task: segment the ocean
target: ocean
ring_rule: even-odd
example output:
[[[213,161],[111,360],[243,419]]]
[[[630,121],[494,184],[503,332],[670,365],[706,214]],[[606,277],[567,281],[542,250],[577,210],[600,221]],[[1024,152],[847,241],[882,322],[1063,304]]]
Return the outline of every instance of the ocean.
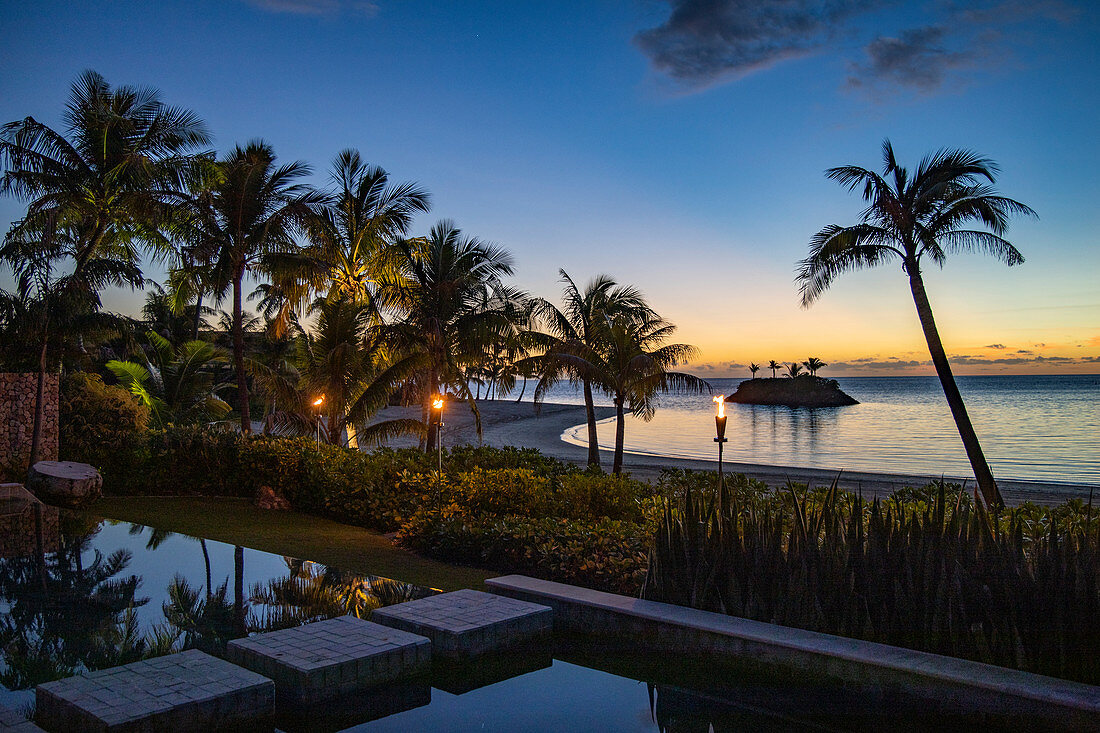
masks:
[[[728,423],[725,457],[730,462],[923,475],[973,476],[937,377],[838,377],[841,388],[861,403],[855,406],[810,409],[726,404]],[[1100,375],[1054,375],[1046,376],[962,376],[957,379],[975,429],[995,476],[999,478],[1100,486]],[[664,395],[652,422],[629,417],[625,433],[625,451],[639,454],[715,460],[714,405],[709,395]],[[546,402],[583,403],[580,391],[561,383],[546,396]],[[599,424],[600,447],[614,449],[614,419]],[[711,379],[715,394],[731,394],[743,379]],[[568,442],[587,445],[584,425],[569,429],[561,436]],[[600,395],[596,404],[611,405],[610,400]]]

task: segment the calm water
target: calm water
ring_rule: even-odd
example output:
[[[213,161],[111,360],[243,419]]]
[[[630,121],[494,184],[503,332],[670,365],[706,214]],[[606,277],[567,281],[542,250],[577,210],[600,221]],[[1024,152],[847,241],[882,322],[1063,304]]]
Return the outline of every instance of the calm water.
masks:
[[[970,467],[937,378],[931,377],[838,378],[841,388],[862,404],[847,407],[806,409],[728,404],[726,460],[771,465],[926,475],[971,476]],[[957,378],[969,413],[995,475],[1001,478],[1093,485],[1100,485],[1100,375],[1062,376],[974,376]],[[625,449],[633,453],[714,460],[714,406],[709,395],[667,395],[651,423],[631,418],[626,428]],[[582,402],[579,394],[564,384],[547,395],[547,401]],[[614,449],[613,418],[600,425],[600,447]],[[715,393],[731,394],[742,379],[711,379]],[[586,431],[581,425],[562,434],[565,441],[586,446]]]
[[[260,632],[351,612],[367,617],[373,607],[420,597],[432,591],[381,578],[343,573],[316,564],[247,549],[238,557],[233,546],[124,523],[68,517],[64,518],[60,534],[45,539],[54,550],[43,555],[0,557],[0,705],[24,711],[33,701],[33,686],[48,680],[124,664],[150,654],[158,636],[172,640],[159,654],[192,647],[220,655],[227,640],[244,634],[236,619],[243,617],[245,631]],[[258,729],[296,731],[459,731],[476,730],[515,731],[578,730],[665,733],[716,730],[786,730],[873,731],[896,728],[900,717],[907,729],[943,732],[952,721],[941,716],[913,720],[926,712],[922,706],[876,708],[858,691],[837,688],[822,680],[773,679],[775,674],[733,659],[716,670],[715,663],[607,645],[583,638],[556,637],[549,643],[515,649],[460,664],[437,663],[428,675],[346,696],[306,710],[278,710],[274,721],[255,721]]]
[[[131,524],[63,515],[60,536],[46,537],[48,551],[40,569],[33,556],[0,557],[0,704],[18,710],[33,702],[35,684],[153,656],[158,635],[172,641],[161,653],[193,648],[221,654],[227,641],[250,632],[287,627],[348,613],[368,615],[372,608],[428,595],[434,591],[378,577],[341,572],[319,564],[244,548],[238,565],[234,546]],[[241,588],[241,605],[237,607],[237,585]],[[26,529],[33,534],[33,522]]]

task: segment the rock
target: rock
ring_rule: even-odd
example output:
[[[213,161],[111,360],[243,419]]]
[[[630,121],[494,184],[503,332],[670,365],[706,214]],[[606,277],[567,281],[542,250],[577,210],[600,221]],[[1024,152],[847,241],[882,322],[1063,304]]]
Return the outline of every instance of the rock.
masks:
[[[753,379],[741,382],[734,394],[726,398],[727,402],[763,405],[776,405],[792,407],[833,407],[859,404],[859,402],[841,390],[836,380],[806,375],[793,378],[775,378]]]
[[[260,487],[257,492],[254,503],[258,508],[270,510],[289,510],[291,506],[288,500],[275,491],[272,487],[264,485]]]
[[[96,469],[88,464],[66,461],[40,461],[31,468],[26,487],[45,503],[71,508],[81,508],[97,500],[102,495],[102,477]]]

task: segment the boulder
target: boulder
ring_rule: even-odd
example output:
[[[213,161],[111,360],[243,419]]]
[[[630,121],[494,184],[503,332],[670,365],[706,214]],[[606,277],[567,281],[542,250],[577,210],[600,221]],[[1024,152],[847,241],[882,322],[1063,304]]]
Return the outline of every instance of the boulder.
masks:
[[[257,491],[254,504],[259,508],[270,510],[289,510],[291,507],[289,501],[278,493],[272,487],[264,485],[260,487]]]
[[[81,508],[97,500],[102,494],[102,477],[96,469],[88,464],[66,461],[40,461],[32,466],[26,487],[41,500],[49,504],[71,508]]]

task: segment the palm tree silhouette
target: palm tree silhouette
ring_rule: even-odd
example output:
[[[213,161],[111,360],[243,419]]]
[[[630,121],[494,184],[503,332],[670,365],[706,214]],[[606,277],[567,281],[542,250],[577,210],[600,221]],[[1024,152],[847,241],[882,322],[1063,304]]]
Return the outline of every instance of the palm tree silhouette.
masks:
[[[1003,501],[962,400],[939,335],[923,281],[921,265],[925,257],[941,267],[950,252],[986,252],[1010,266],[1024,262],[1022,254],[1004,238],[1011,214],[1034,216],[1033,210],[1020,202],[998,195],[993,186],[999,167],[991,160],[966,150],[942,150],[924,158],[912,175],[898,164],[888,139],[883,144],[883,174],[853,165],[829,169],[826,176],[853,191],[859,188],[868,205],[859,224],[847,227],[832,224],[822,229],[811,239],[809,256],[800,262],[797,275],[804,308],[810,305],[845,271],[872,267],[897,258],[908,278],[912,296],[933,362],[984,499],[991,508],[1003,507]],[[971,222],[989,230],[965,228]]]
[[[546,330],[545,334],[527,333],[528,339],[545,350],[546,355],[532,360],[539,373],[539,381],[534,394],[535,403],[539,404],[550,387],[564,377],[580,381],[584,394],[588,439],[588,465],[599,466],[600,462],[592,380],[581,371],[571,368],[569,364],[553,358],[553,354],[568,352],[573,344],[598,352],[603,346],[600,341],[603,337],[607,318],[622,315],[639,318],[653,315],[641,292],[634,287],[617,284],[609,275],[598,275],[586,284],[582,292],[565,270],[558,271],[564,284],[561,310],[551,302],[540,298],[533,300],[533,312]]]
[[[785,376],[788,378],[796,378],[802,374],[802,365],[796,362],[791,363],[786,365],[787,374]]]
[[[669,371],[672,367],[690,360],[697,352],[697,347],[685,344],[662,344],[675,331],[675,326],[657,317],[638,319],[625,313],[605,320],[604,332],[597,341],[598,349],[575,343],[563,345],[563,351],[555,354],[554,358],[568,365],[612,397],[616,410],[616,440],[612,473],[619,474],[622,470],[625,429],[625,409],[647,421],[654,417],[659,393],[676,390],[683,391],[710,392],[710,385],[705,381],[688,373]]]
[[[773,378],[776,378],[776,371],[784,367],[782,364],[774,360],[769,360],[768,368],[772,371]]]
[[[755,379],[755,374],[761,369],[760,365],[754,363],[750,363],[749,368],[752,378]]]
[[[183,234],[188,241],[189,257],[205,270],[204,285],[218,298],[231,288],[233,296],[231,334],[242,434],[251,434],[251,423],[244,343],[243,281],[246,274],[271,276],[292,265],[299,248],[294,235],[305,228],[326,198],[297,180],[311,172],[306,163],[294,162],[276,167],[276,157],[271,146],[262,141],[251,141],[245,148],[237,147],[207,173],[195,187],[197,192],[189,202],[189,223]]]
[[[816,372],[820,369],[828,365],[820,359],[816,357],[810,357],[801,364],[805,367],[811,376],[816,376]]]
[[[418,379],[423,416],[427,417],[430,401],[444,386],[453,389],[467,402],[474,416],[477,433],[481,436],[481,419],[466,377],[465,367],[480,364],[493,344],[515,332],[523,320],[526,307],[524,294],[503,284],[502,278],[513,273],[512,258],[504,249],[472,237],[464,237],[450,220],[437,222],[426,238],[400,239],[395,243],[393,267],[383,274],[378,291],[378,301],[381,307],[394,313],[399,320],[389,328],[397,346],[424,354],[425,365],[419,370]],[[438,438],[437,430],[428,430],[426,450],[434,452]]]
[[[164,251],[169,245],[161,230],[172,217],[194,152],[211,140],[204,124],[190,111],[165,105],[154,88],[112,87],[96,71],[85,71],[72,86],[63,119],[66,127],[64,135],[30,117],[0,127],[0,163],[5,171],[0,179],[0,195],[11,194],[29,202],[26,214],[6,235],[3,258],[12,262],[17,273],[64,259],[66,273],[55,290],[88,292],[98,307],[97,291],[108,285],[142,286],[139,243]],[[48,306],[41,325],[39,382],[32,439],[31,463],[39,457],[42,413],[42,392],[53,318],[63,317],[72,304],[59,303],[57,314]],[[27,257],[27,247],[39,250],[36,256]]]

